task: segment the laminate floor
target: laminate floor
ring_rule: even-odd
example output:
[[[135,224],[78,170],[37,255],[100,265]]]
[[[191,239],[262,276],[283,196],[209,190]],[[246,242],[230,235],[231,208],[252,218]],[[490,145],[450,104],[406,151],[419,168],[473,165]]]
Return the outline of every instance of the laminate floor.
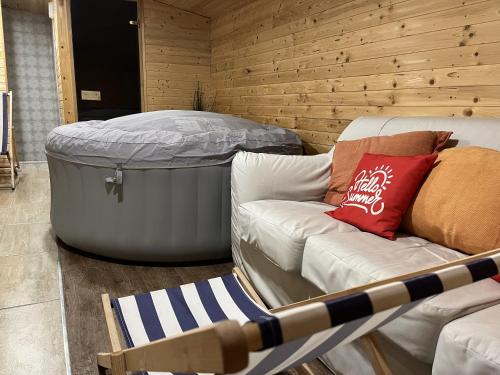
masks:
[[[112,296],[123,296],[175,286],[182,284],[219,276],[231,272],[233,264],[229,263],[199,266],[175,267],[148,267],[115,263],[100,259],[91,258],[60,246],[60,258],[63,277],[63,286],[68,339],[72,375],[85,375],[96,374],[95,353],[104,352],[111,350],[101,304],[100,295],[107,292]],[[316,361],[308,365],[313,374],[323,375],[330,374],[320,362]],[[286,375],[294,375],[297,371],[291,370]]]
[[[222,275],[231,272],[232,263],[205,266],[185,267],[154,267],[138,266],[115,263],[104,260],[94,259],[68,250],[61,245],[60,250],[68,339],[71,366],[73,375],[85,375],[96,374],[95,353],[110,351],[110,346],[101,303],[101,293],[108,293],[112,296],[123,296],[160,289]]]

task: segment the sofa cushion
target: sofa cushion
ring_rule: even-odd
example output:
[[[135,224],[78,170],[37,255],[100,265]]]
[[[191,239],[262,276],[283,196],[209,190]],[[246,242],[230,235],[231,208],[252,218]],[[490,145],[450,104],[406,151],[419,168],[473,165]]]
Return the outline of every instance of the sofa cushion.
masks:
[[[398,234],[394,242],[366,232],[359,232],[346,234],[342,233],[328,234],[310,237],[305,245],[302,269],[302,275],[327,293],[339,291],[396,276],[436,265],[463,257],[463,254],[432,243],[421,238]]]
[[[437,347],[435,360],[433,366],[433,373],[441,375],[470,374],[478,374],[487,375],[500,374],[500,305],[496,305],[456,320],[446,325],[441,332]]]
[[[312,236],[307,240],[303,255],[302,275],[326,293],[339,291],[422,269],[465,257],[463,254],[420,238],[400,234],[395,241],[390,241],[369,233],[359,232],[355,233],[341,233]],[[500,289],[494,280],[489,279],[444,293],[428,300],[380,330],[381,332],[420,360],[430,364],[433,360],[439,334],[443,326],[457,318],[489,306],[500,299]]]
[[[246,242],[261,250],[268,258],[285,271],[291,271],[300,272],[304,247],[306,240],[309,236],[326,233],[350,232],[359,231],[355,227],[331,218],[323,213],[327,211],[335,208],[322,202],[298,202],[275,200],[262,200],[245,203],[239,206],[240,222],[240,238]]]
[[[332,173],[328,190],[324,200],[327,203],[338,206],[341,202],[343,197],[346,192],[356,168],[365,153],[381,154],[397,156],[411,156],[423,154],[430,154],[443,148],[452,134],[452,132],[416,131],[387,136],[380,136],[364,138],[356,140],[342,141],[337,142],[332,164]]]

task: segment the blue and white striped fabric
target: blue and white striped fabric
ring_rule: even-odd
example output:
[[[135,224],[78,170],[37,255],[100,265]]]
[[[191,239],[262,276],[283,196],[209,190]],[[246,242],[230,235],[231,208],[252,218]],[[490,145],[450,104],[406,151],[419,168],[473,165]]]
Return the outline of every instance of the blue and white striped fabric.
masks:
[[[238,282],[236,276],[231,274],[225,276],[188,284],[177,287],[111,300],[128,347],[133,347],[178,334],[192,329],[209,325],[216,322],[229,319],[236,320],[241,324],[270,316],[270,314],[251,299]],[[150,372],[150,374],[172,374],[168,372],[167,373]]]
[[[249,353],[249,366],[238,374],[256,375],[274,374],[310,361],[341,345],[349,343],[389,323],[409,311],[428,298],[446,291],[497,275],[500,270],[500,252],[490,256],[465,264],[444,268],[432,273],[367,289],[361,292],[321,302],[312,303],[271,314],[254,303],[239,284],[235,275],[229,275],[179,287],[112,300],[128,345],[136,346],[226,319],[238,320],[242,324],[252,322],[259,325],[264,350]]]
[[[2,122],[0,126],[0,154],[6,154],[8,151],[9,124],[8,107],[9,94],[5,92],[1,93],[0,114],[0,118]]]
[[[114,299],[112,302],[128,347],[133,347],[178,334],[196,328],[209,325],[221,320],[232,319],[244,324],[250,321],[262,322],[275,322],[276,318],[258,305],[248,296],[239,283],[235,275],[227,275],[222,277],[138,295]],[[276,373],[299,365],[314,359],[340,344],[352,341],[354,336],[359,337],[409,310],[405,307],[392,309],[368,318],[361,319],[321,332],[317,334],[258,352],[251,352],[249,358],[249,366],[239,374],[259,375]],[[325,303],[315,303],[300,310],[325,307]],[[170,372],[150,372],[149,375],[172,375]],[[278,315],[284,319],[288,313],[284,312]]]

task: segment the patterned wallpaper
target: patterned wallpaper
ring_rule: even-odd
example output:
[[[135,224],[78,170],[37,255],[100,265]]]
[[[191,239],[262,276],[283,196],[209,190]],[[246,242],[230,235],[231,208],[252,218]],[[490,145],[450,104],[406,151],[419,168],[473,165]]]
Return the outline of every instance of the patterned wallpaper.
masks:
[[[23,11],[3,8],[6,56],[7,60],[7,70],[9,85],[9,89],[13,91],[13,120],[19,159],[23,161],[45,161],[44,145],[47,135],[52,128],[59,125],[59,115],[53,52],[51,20],[47,16],[34,14]]]

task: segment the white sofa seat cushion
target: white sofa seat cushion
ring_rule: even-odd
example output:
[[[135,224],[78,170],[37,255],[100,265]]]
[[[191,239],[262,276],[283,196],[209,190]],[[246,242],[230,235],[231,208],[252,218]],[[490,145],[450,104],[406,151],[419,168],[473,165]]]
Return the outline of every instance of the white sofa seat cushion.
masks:
[[[463,257],[464,255],[448,248],[432,243],[422,238],[404,235],[399,235],[394,242],[366,232],[359,232],[347,235],[342,233],[317,236],[311,236],[305,245],[302,275],[327,293],[339,291],[421,269]]]
[[[500,374],[500,305],[496,305],[456,320],[446,325],[443,329],[439,337],[433,369],[433,374],[440,375],[471,374],[491,375],[496,374]],[[500,289],[500,283],[497,287]]]
[[[321,202],[297,202],[277,200],[262,200],[244,203],[239,206],[240,226],[240,238],[246,242],[262,251],[271,261],[285,271],[292,271],[300,273],[303,252],[306,241],[309,236],[326,233],[354,232],[359,230],[353,226],[330,217],[323,212],[335,209],[335,207]]]
[[[365,232],[347,234],[342,233],[313,236],[307,240],[303,255],[302,275],[326,293],[339,291],[441,264],[453,260],[466,257],[461,253],[416,237],[400,235],[394,242]],[[495,281],[489,279],[453,290],[430,299],[382,329],[380,331],[418,359],[427,363],[432,363],[440,331],[448,323],[457,318],[490,306],[500,299],[500,288]]]

